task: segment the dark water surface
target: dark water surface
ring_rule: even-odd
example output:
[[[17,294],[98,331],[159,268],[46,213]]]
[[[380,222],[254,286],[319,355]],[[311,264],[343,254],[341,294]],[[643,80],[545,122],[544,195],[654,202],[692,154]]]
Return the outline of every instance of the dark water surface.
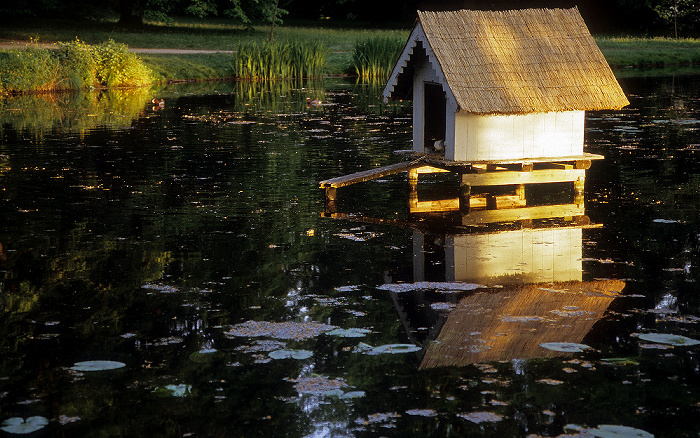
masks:
[[[586,171],[585,202],[572,203],[568,185],[527,189],[527,203],[546,206],[531,218],[519,213],[488,221],[484,212],[409,215],[405,173],[341,189],[335,215],[327,214],[317,181],[400,161],[394,150],[411,148],[411,107],[407,104],[380,104],[376,89],[334,81],[315,84],[246,87],[227,84],[182,86],[156,92],[166,102],[163,108],[148,103],[154,95],[147,91],[3,100],[0,104],[0,416],[4,434],[18,420],[37,425],[36,436],[356,437],[371,436],[648,436],[604,431],[606,424],[639,429],[659,437],[698,437],[700,433],[700,347],[687,344],[700,339],[700,75],[625,79],[622,84],[633,104],[621,111],[587,113],[587,151],[606,156]],[[419,200],[457,196],[451,177],[425,176],[419,186]],[[579,352],[555,352],[539,344],[564,341],[589,346]],[[93,372],[75,364],[101,360],[120,368]],[[676,346],[645,335],[674,334]],[[307,106],[306,98],[323,100],[320,106]]]

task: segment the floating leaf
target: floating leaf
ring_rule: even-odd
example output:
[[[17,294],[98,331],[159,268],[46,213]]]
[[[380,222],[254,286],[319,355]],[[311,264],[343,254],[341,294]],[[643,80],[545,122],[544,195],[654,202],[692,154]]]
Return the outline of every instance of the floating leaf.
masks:
[[[636,337],[645,341],[663,344],[678,346],[692,346],[700,344],[700,341],[680,335],[667,334],[661,333],[647,333],[643,334],[636,334]]]
[[[206,363],[210,361],[219,356],[220,356],[220,352],[215,349],[211,348],[209,349],[203,349],[194,353],[190,354],[189,359],[194,362],[201,364]]]
[[[337,328],[325,333],[328,335],[348,338],[352,338],[363,337],[372,332],[368,329],[358,328],[353,328],[347,329]]]
[[[284,322],[280,323],[261,321],[248,321],[235,326],[225,334],[231,337],[270,337],[278,339],[301,340],[315,337],[337,327],[330,325],[311,322],[299,323],[301,322]]]
[[[29,434],[39,430],[49,424],[49,420],[47,418],[39,416],[33,416],[26,419],[26,420],[20,417],[13,417],[4,421],[0,427],[2,431],[12,434]]]
[[[541,343],[540,346],[547,349],[560,352],[580,352],[591,347],[587,345],[583,344],[566,342],[550,342],[546,343]]]
[[[387,354],[398,354],[409,353],[423,350],[422,348],[416,345],[412,344],[388,344],[376,347],[374,347],[366,353],[370,355]]]
[[[286,359],[290,358],[294,359],[301,360],[307,359],[313,356],[313,352],[306,350],[292,350],[282,349],[280,350],[273,351],[268,354],[270,358],[278,360],[281,359]]]
[[[602,362],[610,364],[621,365],[637,365],[640,363],[630,358],[605,358],[607,359],[602,359]]]
[[[118,369],[126,366],[124,363],[115,361],[99,361],[90,361],[76,362],[73,367],[70,368],[71,370],[83,372],[90,372],[110,370]]]
[[[185,397],[191,393],[192,385],[182,384],[174,385],[172,384],[157,388],[152,391],[158,395],[163,396]]]
[[[503,417],[497,414],[490,412],[472,412],[465,414],[457,414],[457,416],[465,419],[474,423],[491,422],[496,422],[501,421]]]
[[[343,400],[358,398],[364,397],[366,395],[364,391],[351,391],[346,393],[338,388],[324,392],[323,396],[337,398]]]
[[[630,438],[634,437],[643,438],[654,438],[654,435],[646,431],[625,426],[615,425],[600,425],[595,429],[590,429],[587,431],[593,435],[593,436],[601,438]]]
[[[438,415],[437,412],[431,409],[412,409],[404,411],[409,415],[417,416],[430,417],[434,417]]]

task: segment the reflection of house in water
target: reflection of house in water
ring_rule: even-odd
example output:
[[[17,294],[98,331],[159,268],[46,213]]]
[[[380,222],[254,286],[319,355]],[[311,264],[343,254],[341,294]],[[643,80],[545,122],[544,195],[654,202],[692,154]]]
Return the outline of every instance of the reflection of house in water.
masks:
[[[582,281],[583,229],[591,226],[581,204],[574,204],[473,211],[461,217],[461,227],[445,232],[413,231],[413,285],[391,284],[380,287],[389,291],[404,327],[412,342],[428,344],[420,368],[427,368],[454,365],[458,366],[482,362],[559,356],[567,354],[542,348],[540,344],[546,342],[581,342],[624,287],[624,282],[615,280]],[[480,286],[464,293],[464,283],[472,283]]]

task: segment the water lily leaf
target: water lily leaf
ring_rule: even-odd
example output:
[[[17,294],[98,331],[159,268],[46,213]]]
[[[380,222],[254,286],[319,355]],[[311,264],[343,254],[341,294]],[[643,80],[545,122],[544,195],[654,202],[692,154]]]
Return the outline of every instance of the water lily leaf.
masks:
[[[477,424],[485,422],[497,422],[502,421],[503,417],[497,414],[490,412],[476,412],[457,414],[457,416]]]
[[[566,342],[550,342],[546,343],[541,343],[540,346],[547,349],[560,352],[580,352],[591,347],[587,345],[583,344]]]
[[[213,349],[203,349],[194,353],[190,354],[189,359],[196,363],[202,364],[206,363],[219,356],[220,354],[218,350],[211,348]]]
[[[338,328],[325,333],[328,335],[348,338],[352,338],[363,337],[372,332],[368,329],[358,328],[354,328],[346,329]]]
[[[338,398],[342,397],[344,394],[344,392],[340,389],[331,389],[333,390],[325,391],[323,395],[327,397],[331,397]]]
[[[602,362],[611,364],[622,365],[637,365],[640,363],[630,358],[605,358],[607,359],[602,359]]]
[[[313,352],[306,350],[292,350],[283,349],[279,350],[276,350],[269,353],[268,356],[273,359],[286,359],[290,358],[298,360],[302,360],[307,359],[313,356]]]
[[[29,434],[41,429],[50,423],[47,418],[39,416],[33,416],[26,419],[19,417],[13,417],[4,421],[0,427],[2,431],[12,434]]]
[[[667,334],[661,333],[646,333],[642,334],[636,334],[636,337],[645,341],[663,344],[678,346],[692,346],[700,344],[700,341],[680,335]]]
[[[192,386],[185,384],[179,384],[175,385],[171,384],[163,387],[159,387],[153,390],[156,395],[165,396],[184,397],[191,394]]]
[[[654,435],[646,431],[630,427],[618,425],[600,425],[595,429],[590,429],[587,431],[593,435],[593,436],[601,438],[633,438],[631,437],[640,438],[654,438]]]
[[[422,348],[416,345],[412,344],[388,344],[384,345],[372,348],[372,349],[366,353],[371,355],[386,354],[398,354],[409,353],[423,350]]]
[[[110,370],[118,369],[126,366],[124,363],[115,361],[104,361],[99,360],[95,361],[90,361],[76,362],[73,367],[70,368],[71,370],[83,372],[90,372]]]
[[[344,399],[351,399],[364,397],[367,394],[363,391],[351,391],[344,394],[339,398]]]

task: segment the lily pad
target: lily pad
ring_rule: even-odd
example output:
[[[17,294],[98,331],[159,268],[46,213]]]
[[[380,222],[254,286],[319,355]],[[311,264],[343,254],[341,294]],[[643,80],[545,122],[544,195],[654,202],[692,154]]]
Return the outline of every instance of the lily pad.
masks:
[[[602,362],[609,364],[620,365],[637,365],[640,363],[635,360],[630,358],[605,358],[607,359],[602,359]]]
[[[469,413],[457,414],[457,416],[477,424],[486,422],[489,423],[493,423],[501,421],[503,417],[495,413],[489,412],[479,411],[481,412],[473,412]]]
[[[280,359],[285,359],[292,358],[290,359],[302,360],[307,359],[313,356],[313,352],[306,350],[292,350],[283,349],[279,350],[276,350],[269,353],[268,356],[273,359],[279,360]]]
[[[76,362],[70,369],[75,371],[86,372],[93,372],[100,371],[113,370],[121,368],[126,366],[124,363],[115,361],[104,361],[99,360],[95,361],[90,361]]]
[[[550,342],[546,343],[541,343],[540,346],[547,349],[560,352],[580,352],[591,347],[587,345],[583,344],[566,342]]]
[[[346,400],[351,399],[364,397],[366,395],[364,391],[350,391],[346,393],[340,389],[335,389],[324,392],[324,396],[329,397],[337,398],[342,400]]]
[[[636,337],[645,341],[663,344],[678,346],[692,346],[700,344],[700,341],[680,335],[667,334],[661,333],[646,333],[642,334],[636,334]]]
[[[40,416],[33,416],[26,419],[19,417],[13,417],[3,421],[0,430],[12,434],[30,434],[43,428],[50,423],[47,418]]]
[[[203,364],[209,362],[216,357],[220,356],[220,352],[215,349],[212,348],[208,349],[203,349],[194,353],[190,354],[189,359],[196,363]]]
[[[354,338],[363,337],[372,332],[368,329],[358,328],[353,328],[347,329],[337,328],[325,333],[328,335],[349,338]]]
[[[190,394],[193,386],[185,384],[178,384],[176,385],[172,384],[157,388],[153,391],[156,395],[165,396],[184,397]]]
[[[643,430],[625,426],[617,425],[600,425],[595,429],[590,429],[587,431],[596,437],[603,438],[654,438],[654,435]]]
[[[415,352],[420,351],[423,349],[417,345],[411,344],[385,344],[387,345],[378,346],[373,348],[366,353],[370,355],[389,354],[401,354]]]

